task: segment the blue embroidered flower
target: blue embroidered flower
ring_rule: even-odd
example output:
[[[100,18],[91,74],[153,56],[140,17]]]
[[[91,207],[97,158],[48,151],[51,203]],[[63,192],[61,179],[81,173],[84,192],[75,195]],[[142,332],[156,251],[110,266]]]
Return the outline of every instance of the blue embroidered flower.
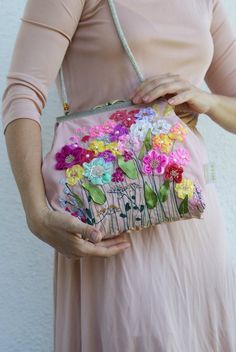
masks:
[[[135,113],[135,116],[138,122],[140,120],[151,121],[157,116],[156,111],[150,107],[141,109],[140,110],[136,115]]]
[[[170,132],[171,124],[167,123],[166,120],[162,119],[161,119],[159,120],[158,120],[153,123],[152,132],[154,135],[161,134],[161,133],[164,134],[168,134],[169,130]]]
[[[85,163],[83,164],[84,170],[84,176],[88,178],[93,184],[97,184],[99,185],[106,184],[111,182],[111,176],[113,172],[113,166],[111,162],[105,162],[103,158],[95,158],[89,163]]]
[[[152,129],[152,125],[151,122],[144,120],[137,120],[135,124],[133,124],[130,128],[130,133],[133,138],[137,138],[141,141],[143,141],[145,138],[149,129],[153,130]]]

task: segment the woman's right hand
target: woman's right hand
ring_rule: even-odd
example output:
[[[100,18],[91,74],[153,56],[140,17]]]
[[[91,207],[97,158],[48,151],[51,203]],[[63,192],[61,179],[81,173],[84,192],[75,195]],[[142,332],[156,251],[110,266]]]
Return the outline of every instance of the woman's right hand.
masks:
[[[86,256],[109,257],[120,253],[131,246],[125,235],[116,236],[110,239],[102,239],[103,234],[93,227],[80,221],[69,214],[66,214],[58,211],[50,210],[47,206],[36,213],[38,214],[30,217],[26,217],[28,226],[31,232],[62,254],[71,259],[78,259],[81,257]]]

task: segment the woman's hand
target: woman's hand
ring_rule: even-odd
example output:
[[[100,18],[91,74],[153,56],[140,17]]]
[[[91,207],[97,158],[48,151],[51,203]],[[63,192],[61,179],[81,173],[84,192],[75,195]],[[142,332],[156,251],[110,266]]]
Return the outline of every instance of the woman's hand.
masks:
[[[78,259],[84,256],[89,256],[108,257],[119,254],[124,250],[130,247],[129,241],[122,235],[109,239],[102,240],[102,234],[92,226],[85,224],[77,219],[68,214],[66,214],[56,211],[51,210],[47,207],[39,211],[39,213],[35,216],[27,219],[27,223],[31,232],[62,254],[71,259]]]
[[[216,103],[216,99],[214,95],[210,93],[204,91],[196,87],[186,80],[175,74],[168,73],[161,75],[155,76],[148,79],[141,83],[134,93],[135,94],[131,98],[134,104],[149,103],[160,97],[166,97],[169,104],[177,107],[179,111],[184,112],[206,113],[211,110]]]

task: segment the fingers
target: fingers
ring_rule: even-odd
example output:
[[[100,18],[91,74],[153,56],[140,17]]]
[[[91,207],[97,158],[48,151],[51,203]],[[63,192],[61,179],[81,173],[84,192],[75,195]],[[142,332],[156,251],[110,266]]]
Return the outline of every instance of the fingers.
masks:
[[[70,215],[60,213],[58,216],[57,227],[78,236],[91,241],[95,243],[101,241],[101,240],[104,235],[93,226],[84,223],[78,219],[75,218]]]
[[[165,76],[148,80],[142,83],[142,84],[139,88],[135,94],[132,99],[134,103],[139,103],[143,102],[147,103],[152,101],[160,97],[165,96],[169,94],[177,94],[187,90],[191,89],[190,83],[180,78],[179,75],[165,75]]]

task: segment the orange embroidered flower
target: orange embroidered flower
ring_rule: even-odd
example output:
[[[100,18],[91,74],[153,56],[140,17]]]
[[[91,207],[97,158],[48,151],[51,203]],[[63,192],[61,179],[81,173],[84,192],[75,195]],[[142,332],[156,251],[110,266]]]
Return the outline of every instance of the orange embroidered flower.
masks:
[[[188,132],[186,128],[179,123],[177,123],[171,128],[169,134],[168,133],[169,138],[173,140],[177,140],[181,142],[183,142],[185,139]]]
[[[173,145],[173,140],[169,138],[169,136],[165,134],[162,134],[154,136],[152,140],[152,144],[154,149],[160,149],[161,152],[169,154],[171,150]]]

